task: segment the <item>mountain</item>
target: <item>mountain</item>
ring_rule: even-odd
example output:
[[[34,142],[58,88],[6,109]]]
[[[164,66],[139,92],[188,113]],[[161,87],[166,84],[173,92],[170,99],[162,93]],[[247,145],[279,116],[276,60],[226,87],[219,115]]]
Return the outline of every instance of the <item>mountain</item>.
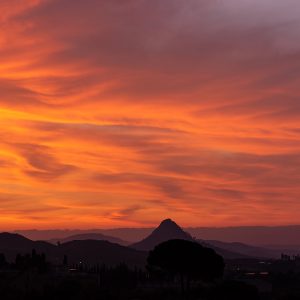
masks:
[[[140,240],[144,238],[154,230],[154,228],[124,228],[102,229],[94,229],[90,229],[82,230],[76,229],[72,229],[64,230],[60,229],[46,230],[39,230],[35,229],[29,230],[16,230],[12,233],[17,233],[28,238],[32,240],[44,240],[53,241],[67,238],[74,235],[94,233],[99,233],[103,234],[107,236],[111,236],[133,243]]]
[[[70,236],[65,238],[59,239],[52,239],[48,241],[55,244],[59,243],[57,242],[64,243],[77,240],[98,240],[109,241],[109,242],[125,246],[129,244],[129,242],[127,242],[121,239],[115,237],[109,236],[99,233],[85,233],[81,234],[78,234]]]
[[[192,241],[196,241],[203,245],[203,246],[208,247],[213,249],[220,255],[227,259],[245,258],[249,258],[251,256],[226,249],[224,249],[216,245],[210,244],[209,242],[201,240],[195,240],[190,234],[186,232],[179,226],[173,221],[171,219],[167,219],[162,221],[160,225],[147,237],[139,242],[131,245],[131,247],[140,250],[148,251],[153,249],[157,245],[165,241],[173,239],[182,239]]]
[[[201,240],[195,240],[203,246],[209,248],[213,249],[217,254],[221,255],[224,259],[229,259],[227,260],[234,259],[244,259],[255,258],[248,255],[234,251],[227,249],[225,249],[209,243],[209,242]]]
[[[57,246],[43,241],[33,241],[18,234],[4,233],[0,233],[0,253],[3,253],[8,261],[13,262],[17,254],[30,254],[34,248],[39,253],[45,253],[47,260],[53,263],[60,264],[63,260],[64,255],[68,255],[68,260],[70,264],[78,264],[81,262],[90,264],[99,263],[99,264],[114,265],[122,263],[126,263],[130,266],[144,266],[146,262],[147,253],[113,243],[107,241],[91,240],[80,240],[67,242]]]
[[[192,235],[205,240],[220,240],[226,242],[238,242],[250,245],[260,246],[264,247],[264,245],[277,245],[283,248],[291,248],[288,246],[294,243],[300,244],[300,225],[291,225],[289,226],[252,226],[230,227],[221,227],[217,228],[207,227],[202,227],[186,228],[184,229]]]
[[[181,239],[193,241],[197,241],[204,246],[212,248],[226,259],[263,258],[279,258],[282,252],[290,254],[298,254],[299,251],[286,249],[282,250],[279,246],[276,249],[272,248],[253,246],[244,243],[232,242],[226,242],[215,240],[194,239],[190,234],[186,232],[171,219],[166,219],[155,229],[150,234],[150,235],[139,242],[131,245],[130,248],[124,247],[127,243],[121,239],[96,232],[83,233],[69,236],[69,237],[53,240],[52,242],[60,241],[62,243],[58,246],[42,241],[33,241],[18,234],[4,233],[0,233],[0,253],[4,253],[9,261],[14,260],[17,253],[29,253],[34,249],[38,252],[44,252],[49,260],[56,263],[60,263],[64,254],[70,255],[69,262],[76,263],[83,261],[91,263],[104,263],[111,264],[125,262],[135,265],[144,265],[146,258],[146,252],[152,249],[158,244],[171,239]]]
[[[293,244],[300,244],[300,225],[293,225],[291,226],[252,226],[230,227],[194,227],[184,228],[184,231],[200,239],[207,240],[218,240],[231,243],[232,242],[238,242],[251,245],[270,248],[269,245],[273,246],[274,245],[284,249],[296,249],[298,254],[300,246],[294,247]],[[143,239],[151,233],[156,228],[125,228],[103,229],[92,229],[81,230],[77,229],[71,230],[16,230],[15,233],[18,233],[32,240],[50,240],[55,238],[60,239],[66,238],[73,235],[91,233],[89,232],[100,233],[134,243]]]
[[[108,265],[116,265],[122,263],[126,263],[127,265],[144,267],[146,262],[147,254],[146,252],[140,251],[127,247],[116,244],[111,243],[107,241],[97,240],[77,240],[65,243],[58,246],[59,252],[63,255],[67,255],[69,263],[76,263],[81,262],[90,264],[101,263]]]
[[[153,227],[147,228],[121,228],[105,229],[101,231],[104,234],[120,238],[121,239],[126,241],[130,241],[132,243],[136,243],[136,242],[141,240],[148,236],[155,228]]]
[[[26,238],[21,235],[17,234],[13,234],[4,232],[5,233],[0,233],[0,253],[5,254],[7,260],[13,261],[18,253],[23,254],[30,253],[34,248],[38,252],[42,253],[47,253],[53,257],[55,253],[55,247],[49,243],[42,241],[33,241]]]
[[[245,256],[259,258],[279,258],[281,253],[280,250],[277,250],[260,247],[253,246],[241,243],[235,242],[228,243],[220,241],[212,240],[207,240],[203,241],[199,241],[200,243],[204,242],[212,247],[220,248],[220,249],[232,252],[238,253]]]
[[[165,241],[173,239],[181,239],[193,241],[193,239],[191,235],[183,231],[175,222],[170,219],[165,219],[167,220],[162,221],[158,227],[147,237],[139,242],[132,244],[131,247],[135,249],[142,250],[146,251],[151,250],[157,245]]]

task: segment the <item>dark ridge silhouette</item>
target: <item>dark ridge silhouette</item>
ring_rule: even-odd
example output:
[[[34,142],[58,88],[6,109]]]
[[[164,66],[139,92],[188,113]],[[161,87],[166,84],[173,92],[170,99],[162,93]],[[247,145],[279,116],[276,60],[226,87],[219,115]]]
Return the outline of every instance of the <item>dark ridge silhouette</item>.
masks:
[[[149,235],[155,228],[149,228],[144,227],[146,228],[119,228],[107,229],[101,230],[101,233],[112,236],[117,237],[123,240],[130,241],[131,244],[139,241],[143,239]]]
[[[0,247],[5,246],[6,246],[13,249],[15,248],[26,247],[31,245],[36,242],[34,242],[22,236],[22,235],[5,232],[1,233],[0,234]]]
[[[17,254],[26,254],[30,253],[34,250],[40,253],[44,253],[50,262],[57,264],[61,263],[66,254],[68,257],[68,262],[73,264],[84,263],[104,263],[109,266],[124,263],[128,264],[130,266],[144,266],[145,264],[147,253],[113,243],[107,241],[91,240],[74,241],[65,243],[57,246],[43,241],[33,241],[17,234],[5,233],[0,233],[0,253],[4,254],[7,260],[11,262],[15,260]]]
[[[225,259],[243,259],[252,258],[256,258],[256,256],[252,257],[248,255],[238,252],[225,249],[222,248],[211,244],[209,242],[200,240],[196,240],[198,243],[205,247],[213,249],[217,254],[222,256]]]
[[[214,245],[210,245],[207,241],[195,240],[190,234],[186,232],[178,225],[174,221],[170,219],[165,219],[167,220],[162,221],[160,225],[147,237],[141,241],[137,243],[131,245],[131,247],[138,250],[149,251],[159,244],[166,241],[176,239],[191,241],[196,241],[202,245],[213,249],[220,255],[227,259],[248,258],[251,256],[234,252],[229,250],[223,249]]]
[[[147,254],[146,252],[140,251],[127,247],[112,243],[107,241],[95,240],[77,240],[61,244],[58,248],[61,254],[67,255],[69,263],[71,264],[80,262],[88,264],[102,263],[108,265],[116,265],[122,263],[126,263],[127,265],[144,267],[145,265]]]
[[[48,241],[55,244],[59,243],[57,242],[64,243],[77,240],[98,240],[109,241],[109,242],[125,246],[129,244],[129,242],[123,240],[118,238],[106,235],[99,233],[85,233],[83,234],[78,234],[70,236],[65,238],[59,239],[52,239]]]
[[[62,239],[67,238],[70,236],[81,234],[98,233],[103,234],[107,236],[111,236],[133,243],[140,240],[144,238],[152,232],[155,228],[121,228],[103,229],[89,228],[91,229],[81,230],[77,229],[69,230],[58,229],[48,230],[39,230],[35,229],[27,230],[16,230],[12,233],[17,233],[22,235],[32,240],[48,240],[46,241],[57,239]]]
[[[298,242],[300,239],[300,225],[291,225],[289,226],[251,226],[229,227],[222,227],[218,228],[210,227],[194,227],[186,228],[184,229],[194,236],[206,240],[220,240],[226,242],[233,242],[235,241],[251,245],[261,246],[264,247],[268,245],[277,245],[283,248],[283,247],[290,248],[290,244],[297,243],[297,249],[300,249],[300,243]]]
[[[221,248],[221,249],[233,252],[237,252],[243,255],[260,258],[279,258],[282,252],[285,252],[281,249],[277,250],[260,247],[253,246],[242,243],[236,242],[228,243],[220,241],[212,240],[207,240],[202,242],[209,244],[211,246]],[[294,254],[296,253],[298,252],[294,252]]]
[[[266,248],[286,249],[286,251],[292,250],[292,253],[298,253],[300,249],[300,225],[295,225],[291,226],[255,226],[233,227],[222,227],[218,228],[210,227],[196,227],[182,228],[187,232],[198,239],[207,240],[215,240],[229,243],[234,242],[239,242],[245,244]],[[128,241],[131,243],[135,243],[143,239],[151,233],[156,228],[124,228],[102,229],[91,229],[85,230],[17,230],[13,233],[18,233],[32,240],[40,240],[63,239],[77,234],[98,233],[118,238],[122,240]]]
[[[3,232],[5,233],[0,233],[0,253],[3,253],[7,259],[7,260],[11,261],[15,260],[17,254],[25,254],[30,253],[34,249],[39,252],[47,253],[53,257],[55,257],[56,250],[55,246],[49,243],[42,241],[33,241],[22,236],[18,234],[14,234]]]
[[[192,236],[181,229],[174,221],[170,219],[165,219],[167,220],[162,221],[158,227],[147,237],[141,241],[133,244],[130,246],[133,248],[140,250],[148,251],[153,249],[154,247],[163,242],[174,239],[179,239],[193,241],[193,240]]]
[[[191,241],[195,241],[204,246],[213,249],[218,254],[222,256],[226,259],[268,258],[280,257],[280,250],[271,250],[247,245],[240,243],[228,243],[212,240],[195,240],[190,234],[186,232],[171,219],[166,219],[146,238],[139,242],[131,245],[129,248],[119,244],[126,243],[120,239],[98,233],[81,234],[68,237],[60,240],[60,245],[58,246],[42,241],[33,241],[18,234],[4,233],[0,234],[0,253],[4,253],[8,261],[13,261],[18,253],[21,254],[30,253],[33,248],[40,253],[45,253],[50,261],[56,263],[61,263],[65,254],[68,255],[69,263],[77,263],[81,261],[88,263],[100,263],[115,264],[125,262],[131,265],[136,265],[141,266],[145,261],[146,257],[145,253],[140,251],[149,251],[159,244],[166,241],[175,239]]]

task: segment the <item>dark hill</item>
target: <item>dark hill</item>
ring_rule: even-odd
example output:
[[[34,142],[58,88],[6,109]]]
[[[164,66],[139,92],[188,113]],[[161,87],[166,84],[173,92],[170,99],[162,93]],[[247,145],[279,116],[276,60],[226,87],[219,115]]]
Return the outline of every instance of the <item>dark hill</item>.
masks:
[[[215,245],[213,245],[208,242],[200,240],[196,240],[188,233],[181,229],[175,222],[170,219],[165,219],[167,220],[162,221],[160,225],[147,237],[141,241],[137,243],[131,245],[131,247],[139,250],[148,251],[152,250],[155,246],[163,242],[174,239],[180,239],[192,241],[196,241],[203,245],[203,246],[208,247],[213,249],[220,255],[227,259],[245,258],[249,258],[249,256],[244,254],[235,252],[228,249],[224,249]]]
[[[110,265],[115,265],[123,262],[131,266],[145,266],[147,253],[113,243],[106,241],[89,240],[73,241],[56,246],[46,242],[40,241],[32,241],[18,234],[0,233],[0,253],[3,253],[8,261],[13,262],[17,254],[30,254],[34,248],[39,253],[44,253],[48,261],[58,264],[62,263],[64,255],[68,255],[68,261],[73,264],[86,263],[92,264],[95,263]]]
[[[175,222],[170,219],[165,219],[167,220],[162,221],[160,225],[147,237],[141,241],[133,244],[130,246],[133,248],[140,250],[148,251],[151,250],[157,245],[168,240],[176,239],[180,239],[193,241],[193,240],[192,236],[181,229]]]
[[[0,253],[5,254],[7,260],[13,261],[18,253],[21,254],[31,253],[34,248],[38,252],[47,254],[54,258],[56,250],[55,247],[49,243],[42,241],[33,241],[26,238],[18,234],[4,233],[0,233]]]
[[[205,243],[207,243],[215,247],[221,248],[225,250],[233,252],[237,252],[241,254],[246,255],[249,257],[266,258],[279,258],[281,253],[280,249],[276,251],[276,250],[260,247],[253,246],[242,243],[235,242],[227,243],[229,242],[224,242],[213,240],[206,240]]]
[[[216,253],[220,255],[225,259],[238,259],[255,258],[243,253],[238,252],[229,250],[224,248],[222,248],[213,244],[209,243],[209,241],[197,240],[195,240],[203,246],[206,247],[213,249]]]
[[[102,263],[108,265],[114,265],[122,263],[125,263],[132,266],[145,266],[147,256],[147,252],[140,251],[117,244],[114,244],[107,241],[95,240],[77,240],[61,244],[58,248],[60,253],[68,256],[69,263],[77,263],[79,262],[91,264],[97,263],[101,264]]]
[[[86,233],[82,234],[78,234],[74,235],[61,239],[53,239],[49,241],[49,242],[57,244],[57,242],[64,243],[77,240],[98,240],[107,241],[113,243],[114,243],[125,246],[129,244],[129,243],[121,239],[114,237],[106,235],[99,233]]]

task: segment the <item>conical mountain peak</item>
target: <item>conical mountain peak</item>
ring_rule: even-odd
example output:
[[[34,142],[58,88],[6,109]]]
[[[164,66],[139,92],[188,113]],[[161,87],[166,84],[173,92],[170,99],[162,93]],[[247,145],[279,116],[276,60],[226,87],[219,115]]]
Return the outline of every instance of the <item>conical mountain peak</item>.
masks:
[[[164,220],[160,223],[159,227],[162,226],[167,226],[165,225],[169,226],[171,225],[173,226],[180,227],[171,219],[169,218]]]
[[[181,233],[188,235],[181,229],[181,227],[171,219],[164,219],[160,224],[153,232],[153,233],[162,232],[160,233],[166,232],[164,233],[168,235],[172,234]]]
[[[131,246],[137,249],[144,250],[151,250],[157,245],[165,241],[171,240],[172,239],[176,239],[193,240],[192,238],[189,234],[182,230],[180,226],[176,224],[173,220],[169,219],[164,219],[160,224],[150,235],[143,240]]]

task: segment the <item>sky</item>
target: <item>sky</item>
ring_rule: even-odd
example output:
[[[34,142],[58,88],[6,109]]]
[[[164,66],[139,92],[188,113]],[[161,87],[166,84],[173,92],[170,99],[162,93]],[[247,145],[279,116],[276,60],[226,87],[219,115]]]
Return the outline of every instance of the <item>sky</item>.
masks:
[[[0,0],[0,230],[35,228],[99,228],[152,226],[169,216],[183,226],[222,226],[299,224],[300,213],[300,2],[295,0],[25,0]]]

